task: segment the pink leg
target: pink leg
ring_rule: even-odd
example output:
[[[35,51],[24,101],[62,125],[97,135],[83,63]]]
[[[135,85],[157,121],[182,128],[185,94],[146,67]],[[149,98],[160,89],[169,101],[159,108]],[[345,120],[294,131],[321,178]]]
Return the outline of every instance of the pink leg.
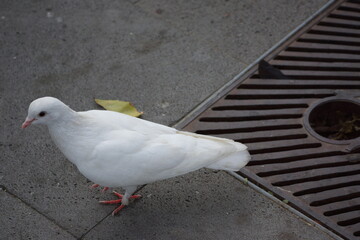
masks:
[[[119,211],[123,209],[126,205],[121,204],[120,206],[115,209],[112,213],[112,216],[115,216]]]
[[[91,188],[96,188],[100,186],[99,184],[94,184],[89,187]],[[108,190],[109,188],[110,187],[105,187],[100,191],[104,192]]]
[[[117,204],[122,203],[122,198],[123,200],[124,195],[120,194],[115,191],[112,193],[120,199],[105,201],[99,201],[99,203],[106,204]],[[113,216],[119,212],[122,209],[126,206],[125,204],[121,204],[120,206],[115,209],[112,213]],[[133,195],[128,198],[130,199],[136,199],[141,198],[141,195]]]

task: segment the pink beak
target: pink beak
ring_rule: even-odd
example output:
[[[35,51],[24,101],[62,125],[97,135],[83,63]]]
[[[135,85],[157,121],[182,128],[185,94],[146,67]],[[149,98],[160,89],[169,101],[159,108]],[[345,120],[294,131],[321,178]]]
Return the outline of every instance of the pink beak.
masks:
[[[32,122],[36,120],[35,118],[33,119],[26,118],[25,122],[23,123],[21,127],[24,129],[25,128],[29,126],[29,124],[30,126]]]

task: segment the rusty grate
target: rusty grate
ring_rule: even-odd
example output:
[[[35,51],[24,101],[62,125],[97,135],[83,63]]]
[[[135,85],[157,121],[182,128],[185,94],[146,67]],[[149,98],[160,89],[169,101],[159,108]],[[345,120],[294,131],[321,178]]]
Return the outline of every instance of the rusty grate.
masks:
[[[360,139],[358,135],[348,137],[342,127],[338,127],[337,133],[321,134],[323,128],[333,129],[334,125],[324,126],[336,115],[346,115],[356,119],[341,119],[342,123],[350,121],[354,133],[359,127],[358,112],[354,110],[360,108],[360,27],[360,1],[334,1],[308,23],[267,55],[265,59],[270,65],[263,62],[256,64],[229,86],[201,108],[195,111],[195,116],[181,122],[178,126],[188,131],[228,138],[247,144],[252,155],[249,165],[238,173],[265,189],[272,192],[280,199],[287,199],[290,205],[346,239],[360,239]],[[320,128],[316,126],[317,122],[324,122]],[[258,70],[260,64],[264,64],[264,69]],[[346,114],[340,111],[346,109]],[[317,118],[316,114],[323,117]],[[330,118],[324,120],[324,116]]]

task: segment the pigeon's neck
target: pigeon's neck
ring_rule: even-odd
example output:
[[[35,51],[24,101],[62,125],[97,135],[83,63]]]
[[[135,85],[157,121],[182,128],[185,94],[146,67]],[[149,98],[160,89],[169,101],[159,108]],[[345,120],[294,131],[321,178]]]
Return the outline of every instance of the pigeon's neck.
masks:
[[[57,146],[61,151],[70,161],[76,165],[85,160],[86,156],[88,153],[87,149],[93,145],[89,141],[89,135],[91,132],[85,127],[86,125],[82,116],[78,113],[70,109],[70,111],[64,116],[63,116],[61,121],[55,121],[50,125],[48,125],[49,132],[53,140]]]

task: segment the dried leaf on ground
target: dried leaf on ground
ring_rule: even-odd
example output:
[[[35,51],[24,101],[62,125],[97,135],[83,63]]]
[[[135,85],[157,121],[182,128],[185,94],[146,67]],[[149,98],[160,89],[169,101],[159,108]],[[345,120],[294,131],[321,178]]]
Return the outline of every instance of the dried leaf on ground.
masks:
[[[119,112],[125,114],[136,117],[138,117],[143,114],[143,112],[139,112],[130,102],[115,100],[107,100],[95,99],[95,102],[102,107],[107,110]]]

